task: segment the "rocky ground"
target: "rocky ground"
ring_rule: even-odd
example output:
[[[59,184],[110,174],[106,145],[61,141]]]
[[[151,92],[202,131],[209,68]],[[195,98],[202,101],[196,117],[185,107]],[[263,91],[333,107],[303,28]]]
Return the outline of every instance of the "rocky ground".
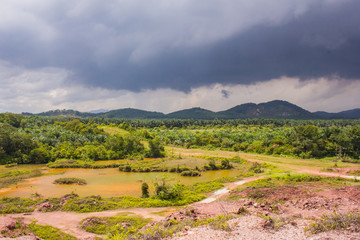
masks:
[[[356,240],[360,239],[360,233],[347,231],[336,232],[334,231],[313,235],[305,232],[303,228],[310,224],[308,220],[301,219],[287,224],[277,229],[270,226],[263,218],[252,215],[246,215],[229,221],[231,227],[231,231],[227,231],[215,230],[208,226],[204,226],[196,228],[184,230],[176,236],[171,238],[173,240],[203,240],[207,239],[228,240],[238,240],[242,239],[251,240],[277,240],[282,239],[303,240],[307,239],[320,240],[336,240],[349,239]]]
[[[351,240],[360,239],[360,226],[351,226],[346,229],[339,231],[333,231],[316,234],[312,234],[304,229],[312,223],[313,219],[317,219],[325,214],[330,215],[334,213],[355,213],[360,214],[360,188],[356,187],[350,187],[330,188],[320,191],[313,186],[309,185],[296,186],[298,187],[283,186],[273,189],[263,189],[267,201],[256,201],[251,199],[243,198],[233,201],[218,201],[210,203],[199,203],[191,205],[200,216],[211,216],[232,214],[236,217],[228,222],[231,227],[230,231],[215,230],[208,226],[204,226],[195,228],[186,228],[176,236],[169,238],[174,240],[217,239],[289,239],[297,240],[308,239],[353,239]],[[241,197],[245,197],[250,189],[231,194]]]

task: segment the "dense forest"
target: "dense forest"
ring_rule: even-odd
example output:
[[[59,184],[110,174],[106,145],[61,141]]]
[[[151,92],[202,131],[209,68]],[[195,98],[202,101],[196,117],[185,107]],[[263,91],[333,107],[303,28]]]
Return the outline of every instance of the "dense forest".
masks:
[[[164,145],[180,146],[187,148],[204,148],[259,153],[271,155],[282,155],[308,158],[337,157],[345,161],[359,161],[360,153],[360,120],[302,120],[268,119],[212,120],[130,120],[99,118],[85,118],[24,116],[19,114],[3,113],[0,117],[0,164],[18,163],[22,164],[37,163],[45,163],[61,159],[79,159],[87,161],[118,159],[141,159],[147,157],[164,157]]]

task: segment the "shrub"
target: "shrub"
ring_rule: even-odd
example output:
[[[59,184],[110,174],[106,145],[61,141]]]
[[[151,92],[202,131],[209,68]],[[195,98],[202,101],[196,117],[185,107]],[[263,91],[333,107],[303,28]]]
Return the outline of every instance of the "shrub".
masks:
[[[128,164],[127,164],[124,169],[124,172],[131,172],[131,170],[132,170],[130,165]]]
[[[224,169],[230,169],[234,167],[230,164],[230,163],[228,159],[224,159],[222,160],[221,161],[221,168]]]
[[[142,186],[142,198],[148,198],[149,196],[149,187],[147,183],[143,183]]]
[[[249,172],[258,173],[262,173],[265,171],[262,169],[262,165],[260,163],[256,162],[255,162],[253,163],[252,163],[249,169]]]
[[[210,160],[209,165],[210,169],[215,170],[219,169],[218,168],[216,164],[215,165],[215,160]]]
[[[165,180],[163,180],[161,184],[157,183],[155,183],[154,182],[155,188],[156,197],[162,200],[171,200],[180,199],[182,195],[182,191],[184,190],[184,185],[180,185],[178,184],[172,185],[166,184]]]

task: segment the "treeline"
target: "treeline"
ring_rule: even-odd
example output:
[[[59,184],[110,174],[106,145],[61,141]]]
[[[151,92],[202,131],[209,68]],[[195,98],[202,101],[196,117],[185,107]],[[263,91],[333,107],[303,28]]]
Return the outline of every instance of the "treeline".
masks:
[[[165,144],[169,144],[192,148],[204,147],[211,148],[220,148],[225,150],[238,151],[279,155],[295,156],[305,158],[309,158],[332,157],[337,156],[341,158],[349,157],[355,159],[359,159],[360,153],[360,125],[340,127],[335,125],[328,127],[319,127],[312,125],[307,125],[275,127],[272,125],[241,125],[237,127],[226,127],[209,131],[200,130],[168,129],[155,129],[151,131],[154,136],[158,136]]]
[[[167,128],[185,128],[194,129],[198,128],[201,129],[206,128],[210,129],[215,128],[222,128],[225,126],[229,126],[236,127],[240,125],[271,125],[276,127],[291,126],[300,126],[313,125],[319,127],[327,127],[336,126],[340,127],[360,125],[360,120],[348,120],[344,119],[326,120],[315,119],[311,120],[276,119],[267,119],[259,118],[245,119],[225,120],[221,119],[209,120],[179,119],[123,119],[101,118],[93,118],[78,118],[79,121],[85,124],[92,123],[109,125],[112,124],[114,125],[125,124],[133,128],[156,128],[160,127]],[[64,122],[69,122],[75,118],[69,117],[50,117],[32,116],[30,117],[26,117],[25,121],[27,126],[30,127],[35,125],[52,124],[57,121]]]
[[[357,160],[360,155],[360,120],[297,120],[271,119],[213,120],[130,120],[90,118],[42,117],[36,116],[26,117],[17,114],[5,113],[0,115],[0,164],[15,163],[45,163],[59,159],[104,160],[129,158],[160,157],[164,156],[163,144],[168,144],[190,148],[218,148],[228,150],[280,155],[296,156],[306,158],[316,157],[316,158],[337,156],[343,159],[351,158]],[[111,135],[102,129],[108,127],[121,130],[127,133]]]
[[[160,142],[156,139],[142,137],[141,132],[136,132],[124,136],[118,135],[110,135],[104,132],[98,124],[94,122],[83,123],[77,119],[73,119],[67,122],[44,118],[25,118],[20,115],[7,113],[5,114],[0,114],[0,164],[18,163],[20,164],[37,163],[45,163],[59,159],[105,160],[131,158],[158,157],[164,156],[164,149]],[[143,140],[147,140],[149,148],[144,147]]]

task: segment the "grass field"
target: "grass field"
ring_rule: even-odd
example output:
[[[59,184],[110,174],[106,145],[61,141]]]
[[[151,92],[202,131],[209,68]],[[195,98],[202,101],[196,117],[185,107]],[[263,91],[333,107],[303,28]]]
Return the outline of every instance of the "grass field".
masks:
[[[281,169],[291,171],[299,171],[304,169],[313,170],[321,170],[327,168],[334,167],[335,163],[338,167],[345,168],[350,168],[359,167],[359,164],[338,162],[335,158],[313,159],[304,159],[291,157],[281,156],[270,156],[251,153],[234,152],[219,150],[190,149],[181,148],[177,147],[167,146],[166,149],[167,152],[176,156],[189,157],[203,156],[218,157],[222,157],[229,158],[237,156],[248,161],[253,162],[257,161],[258,162],[270,164],[275,166]]]
[[[103,132],[105,132],[111,135],[119,134],[124,136],[125,135],[131,134],[127,131],[116,127],[104,126],[99,127],[105,131]]]

